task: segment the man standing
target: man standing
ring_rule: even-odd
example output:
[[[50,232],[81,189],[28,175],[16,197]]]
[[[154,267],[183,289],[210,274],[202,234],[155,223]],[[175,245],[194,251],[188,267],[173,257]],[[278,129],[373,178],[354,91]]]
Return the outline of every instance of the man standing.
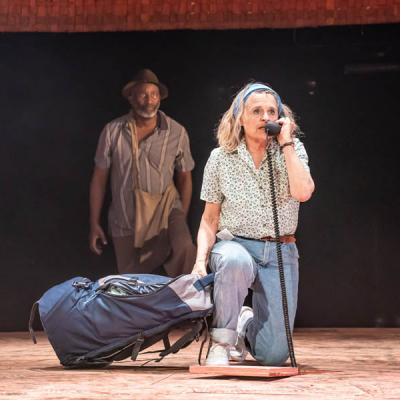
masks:
[[[191,174],[194,164],[190,151],[189,139],[185,128],[160,110],[160,101],[168,97],[168,90],[151,70],[145,69],[138,72],[132,81],[123,86],[122,94],[131,104],[131,112],[108,123],[103,130],[99,140],[95,158],[95,166],[90,186],[90,249],[99,256],[102,252],[102,245],[107,244],[106,236],[100,224],[100,217],[108,178],[111,174],[111,186],[112,200],[108,216],[109,230],[112,237],[119,273],[149,273],[162,265],[169,276],[177,276],[184,273],[190,273],[195,259],[195,248],[186,221],[192,193],[192,179]]]

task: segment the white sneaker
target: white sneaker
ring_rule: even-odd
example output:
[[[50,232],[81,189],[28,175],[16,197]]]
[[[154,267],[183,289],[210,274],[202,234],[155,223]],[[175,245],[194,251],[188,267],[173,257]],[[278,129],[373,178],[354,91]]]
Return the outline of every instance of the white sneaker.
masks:
[[[229,365],[229,361],[228,352],[229,348],[226,344],[222,344],[217,342],[213,342],[211,347],[209,353],[205,362],[206,365]]]
[[[229,353],[230,359],[234,361],[243,362],[246,358],[248,351],[245,344],[245,338],[247,326],[250,321],[254,316],[253,310],[249,307],[243,306],[241,309],[239,316],[237,328],[238,337],[235,346],[229,349]]]

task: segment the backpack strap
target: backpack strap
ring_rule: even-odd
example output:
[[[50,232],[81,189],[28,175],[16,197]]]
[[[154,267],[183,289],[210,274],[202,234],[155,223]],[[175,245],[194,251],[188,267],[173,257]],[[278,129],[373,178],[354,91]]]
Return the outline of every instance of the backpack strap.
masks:
[[[200,291],[204,290],[207,286],[211,285],[214,281],[214,273],[211,273],[199,279],[192,285],[199,291]]]
[[[141,334],[136,341],[132,349],[131,357],[132,361],[135,361],[137,358],[138,354],[140,351],[142,345],[144,341],[144,338],[142,334]]]
[[[198,359],[198,364],[201,365],[201,359],[204,346],[207,341],[209,337],[208,333],[209,331],[209,327],[207,322],[207,318],[204,318],[205,330],[204,328],[205,335],[204,333],[204,338],[202,341],[199,352]],[[209,344],[209,348],[211,344],[211,339],[210,337]],[[207,352],[207,356],[208,354],[208,353],[209,349]]]
[[[32,339],[34,344],[38,343],[37,342],[34,331],[32,326],[35,318],[36,313],[38,309],[39,303],[37,300],[32,306],[30,314],[29,323],[28,325],[31,338]]]
[[[189,332],[180,337],[175,343],[161,352],[160,353],[160,357],[157,362],[161,361],[164,357],[172,353],[177,353],[181,349],[190,344],[193,340],[198,339],[200,333],[203,327],[204,323],[202,319],[196,322]]]
[[[163,341],[164,347],[165,350],[169,349],[171,346],[168,334],[167,335],[163,337]]]

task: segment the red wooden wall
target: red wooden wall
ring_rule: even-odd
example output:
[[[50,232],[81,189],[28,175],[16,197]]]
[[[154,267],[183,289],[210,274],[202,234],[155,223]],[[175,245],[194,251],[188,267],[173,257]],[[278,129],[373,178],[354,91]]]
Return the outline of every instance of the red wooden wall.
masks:
[[[229,29],[252,28],[287,28],[363,24],[376,24],[400,22],[400,0],[262,0],[0,0],[0,31],[7,32],[22,31],[66,32],[107,31],[158,30],[185,29]]]

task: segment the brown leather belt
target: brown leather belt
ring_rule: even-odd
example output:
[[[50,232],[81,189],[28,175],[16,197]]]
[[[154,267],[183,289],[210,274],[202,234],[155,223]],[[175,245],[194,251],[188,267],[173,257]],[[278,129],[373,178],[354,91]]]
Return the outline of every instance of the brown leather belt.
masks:
[[[284,244],[291,243],[295,243],[296,241],[296,239],[294,235],[282,235],[284,236],[280,236],[279,241],[281,243],[286,243]],[[270,236],[263,237],[258,239],[248,238],[249,237],[236,236],[243,239],[252,240],[266,241],[273,242],[277,242],[277,241],[274,237]]]
[[[279,242],[287,244],[288,243],[295,243],[296,241],[296,239],[294,235],[285,235],[279,237]],[[273,242],[277,242],[277,241],[274,237],[268,236],[261,238],[258,240]]]

